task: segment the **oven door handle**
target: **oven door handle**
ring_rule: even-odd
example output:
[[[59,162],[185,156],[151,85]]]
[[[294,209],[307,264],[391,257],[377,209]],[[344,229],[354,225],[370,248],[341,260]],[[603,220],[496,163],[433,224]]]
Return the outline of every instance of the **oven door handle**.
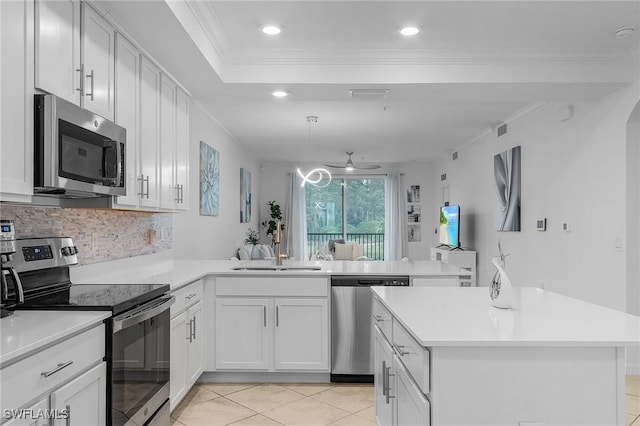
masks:
[[[149,319],[154,317],[170,308],[170,306],[175,302],[175,296],[170,296],[155,300],[137,309],[132,312],[128,312],[117,317],[113,318],[113,333],[115,333],[130,326],[141,323]]]

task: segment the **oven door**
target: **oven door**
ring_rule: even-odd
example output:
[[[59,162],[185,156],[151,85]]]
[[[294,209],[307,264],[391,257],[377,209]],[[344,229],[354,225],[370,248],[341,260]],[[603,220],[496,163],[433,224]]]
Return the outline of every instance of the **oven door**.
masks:
[[[112,323],[112,347],[110,360],[111,386],[110,392],[111,408],[111,422],[112,426],[129,425],[143,425],[158,411],[169,398],[170,358],[170,312],[169,308],[174,301],[174,296],[160,298],[113,318]]]

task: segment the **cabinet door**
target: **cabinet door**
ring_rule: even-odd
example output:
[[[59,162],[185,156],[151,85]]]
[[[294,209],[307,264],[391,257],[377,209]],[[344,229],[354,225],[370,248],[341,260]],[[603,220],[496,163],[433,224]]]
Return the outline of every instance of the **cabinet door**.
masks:
[[[140,184],[143,190],[140,200],[140,205],[147,207],[159,207],[158,173],[159,151],[159,128],[160,106],[160,73],[156,66],[142,55],[140,70],[141,74],[140,89],[140,117],[139,152],[140,176]]]
[[[216,302],[215,316],[216,320],[216,369],[261,370],[266,370],[269,366],[268,348],[269,324],[272,320],[270,316],[271,308],[269,299],[240,298],[236,299],[230,298],[218,298]]]
[[[172,410],[176,407],[187,391],[186,375],[187,363],[187,340],[189,333],[187,318],[188,314],[186,310],[171,320],[170,325],[170,382],[170,409]]]
[[[161,190],[160,199],[161,207],[167,209],[171,209],[175,208],[178,197],[178,191],[175,186],[174,179],[175,143],[176,94],[176,85],[167,77],[163,74],[161,78],[160,117],[160,185]]]
[[[202,302],[198,302],[188,310],[191,324],[190,330],[192,333],[192,337],[189,341],[188,348],[188,370],[187,379],[189,387],[194,384],[203,372],[203,360],[202,313]]]
[[[80,106],[81,63],[80,56],[80,0],[38,0],[36,4],[35,35],[35,87],[58,96]]]
[[[68,410],[67,419],[55,419],[52,424],[55,426],[69,425],[74,426],[82,426],[91,425],[100,426],[105,425],[106,419],[106,363],[102,363],[83,374],[66,385],[51,393],[51,408],[55,410]]]
[[[107,22],[93,9],[83,2],[82,51],[82,60],[84,68],[83,99],[82,103],[83,107],[113,121],[114,116],[114,107],[113,103],[114,93],[114,37],[115,33],[113,27]]]
[[[121,35],[116,33],[115,85],[115,122],[126,129],[126,156],[125,160],[126,186],[127,195],[116,197],[116,205],[137,206],[139,198],[138,194],[141,190],[141,182],[138,178],[137,164],[139,105],[140,57],[138,50]]]
[[[392,426],[394,414],[395,396],[396,391],[395,384],[395,375],[393,367],[393,349],[378,327],[374,326],[375,343],[374,348],[374,379],[375,411],[376,421],[379,426]]]
[[[179,189],[179,195],[176,207],[179,210],[189,210],[189,148],[190,144],[189,135],[189,106],[190,100],[188,95],[178,88],[177,98],[176,121],[176,152],[175,173],[176,175],[175,182]]]
[[[33,2],[12,2],[0,1],[0,51],[2,67],[0,74],[0,139],[0,201],[29,201],[33,191],[33,69]]]
[[[275,369],[284,370],[329,370],[329,332],[328,307],[326,299],[276,299],[275,304]]]
[[[49,420],[44,418],[31,418],[21,417],[19,418],[15,418],[2,425],[5,426],[49,426]],[[27,412],[34,413],[45,412],[49,407],[47,399],[42,399],[36,403],[26,408]]]
[[[413,381],[409,373],[404,367],[398,357],[394,355],[394,364],[396,383],[396,425],[430,425],[430,405],[428,400]]]

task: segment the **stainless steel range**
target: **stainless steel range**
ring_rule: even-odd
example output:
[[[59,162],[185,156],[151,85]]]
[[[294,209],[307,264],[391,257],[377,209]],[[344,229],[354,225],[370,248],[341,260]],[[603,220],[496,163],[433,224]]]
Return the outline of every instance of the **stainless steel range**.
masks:
[[[70,310],[103,310],[112,312],[112,317],[106,320],[106,354],[108,387],[107,392],[107,424],[116,426],[125,425],[169,425],[170,331],[170,315],[169,308],[175,298],[168,295],[169,286],[165,284],[86,284],[70,283],[69,266],[77,264],[77,250],[70,238],[15,239],[15,253],[12,259],[3,264],[3,268],[12,268],[17,274],[24,295],[23,302],[16,303],[16,290],[9,288],[3,295],[11,309]]]

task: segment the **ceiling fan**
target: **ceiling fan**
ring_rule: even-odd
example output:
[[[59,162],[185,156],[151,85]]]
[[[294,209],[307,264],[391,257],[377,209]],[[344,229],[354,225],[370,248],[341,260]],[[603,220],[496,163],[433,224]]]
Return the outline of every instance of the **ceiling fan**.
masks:
[[[345,169],[346,171],[361,170],[370,170],[377,169],[381,167],[380,165],[366,165],[358,166],[354,165],[353,161],[351,157],[354,152],[345,152],[348,156],[348,160],[346,161],[345,165],[341,165],[323,164],[328,167],[335,168]]]

